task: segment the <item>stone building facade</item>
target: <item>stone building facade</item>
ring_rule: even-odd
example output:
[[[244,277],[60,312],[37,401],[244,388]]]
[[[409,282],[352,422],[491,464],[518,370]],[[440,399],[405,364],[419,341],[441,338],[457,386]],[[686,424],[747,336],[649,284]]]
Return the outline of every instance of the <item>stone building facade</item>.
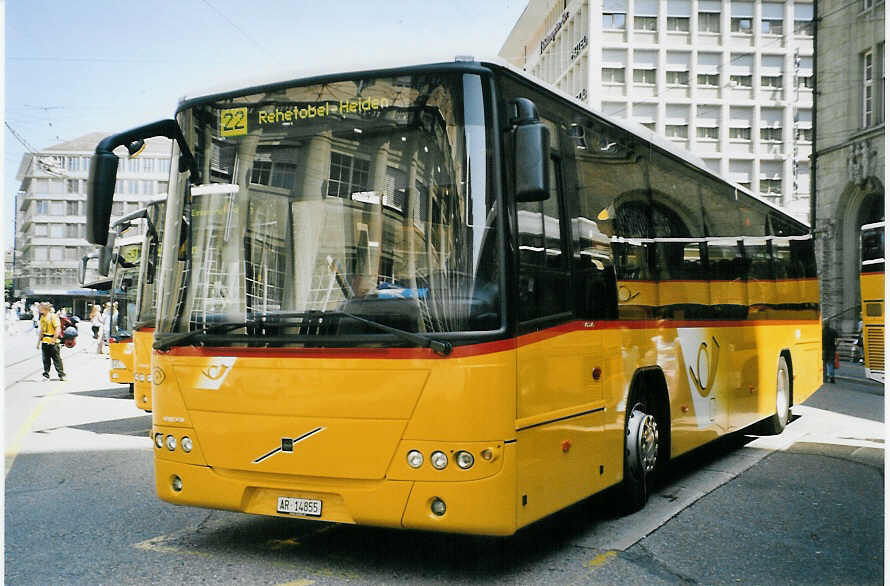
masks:
[[[816,236],[817,260],[820,267],[823,317],[831,319],[835,328],[845,334],[856,335],[860,316],[859,267],[859,232],[862,225],[884,219],[885,148],[884,143],[884,77],[885,3],[877,0],[822,0],[817,3],[815,143],[813,158],[815,171],[815,195],[812,212]]]

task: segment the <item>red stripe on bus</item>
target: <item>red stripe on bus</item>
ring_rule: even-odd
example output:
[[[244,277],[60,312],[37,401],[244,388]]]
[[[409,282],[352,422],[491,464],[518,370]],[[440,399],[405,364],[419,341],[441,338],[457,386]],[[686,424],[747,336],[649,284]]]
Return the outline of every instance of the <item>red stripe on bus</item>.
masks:
[[[440,356],[428,348],[254,348],[232,347],[205,347],[187,346],[175,347],[160,353],[175,356],[203,357],[286,358],[377,359],[431,359],[462,358],[505,351],[547,340],[571,332],[586,330],[626,329],[630,330],[647,329],[709,328],[767,326],[820,325],[820,320],[725,320],[715,321],[697,320],[617,320],[589,321],[577,320],[514,338],[455,347],[449,356]]]

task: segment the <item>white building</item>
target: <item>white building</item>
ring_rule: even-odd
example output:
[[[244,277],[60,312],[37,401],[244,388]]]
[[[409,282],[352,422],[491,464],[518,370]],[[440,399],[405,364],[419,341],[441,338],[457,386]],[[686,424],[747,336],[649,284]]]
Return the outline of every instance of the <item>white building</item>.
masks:
[[[77,314],[83,312],[89,292],[82,289],[79,277],[82,256],[96,249],[86,241],[86,188],[90,158],[105,133],[93,133],[32,153],[25,153],[16,176],[21,184],[16,196],[16,216],[14,262],[13,273],[15,297],[25,297],[29,300],[51,300],[59,307],[72,307]],[[171,142],[163,137],[146,140],[146,148],[136,158],[120,160],[112,213],[112,221],[141,207],[158,194],[167,193],[170,168]],[[87,272],[87,282],[97,279],[95,261]]]
[[[504,59],[611,116],[629,118],[700,156],[710,168],[758,193],[800,219],[810,221],[810,157],[812,145],[813,71],[813,1],[661,0],[531,0],[499,52]]]

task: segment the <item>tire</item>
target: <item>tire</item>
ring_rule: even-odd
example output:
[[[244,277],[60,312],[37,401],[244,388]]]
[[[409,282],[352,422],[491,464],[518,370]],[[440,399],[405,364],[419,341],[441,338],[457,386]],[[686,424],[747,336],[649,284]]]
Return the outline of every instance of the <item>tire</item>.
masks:
[[[776,385],[776,410],[773,416],[764,422],[763,431],[763,435],[777,435],[782,433],[790,420],[791,413],[790,409],[791,391],[791,382],[789,369],[786,360],[784,356],[780,356],[777,364]]]
[[[132,397],[134,394],[134,383],[129,383],[128,388],[129,386],[129,392]]]
[[[653,474],[663,463],[658,460],[664,451],[659,444],[660,435],[658,421],[652,407],[638,401],[629,412],[625,427],[624,478],[620,487],[619,506],[625,515],[642,509],[646,502]]]

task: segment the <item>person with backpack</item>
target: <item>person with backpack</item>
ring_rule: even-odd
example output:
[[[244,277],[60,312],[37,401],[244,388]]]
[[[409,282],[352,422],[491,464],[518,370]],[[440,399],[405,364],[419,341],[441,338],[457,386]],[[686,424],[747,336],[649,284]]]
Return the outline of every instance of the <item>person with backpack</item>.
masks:
[[[65,377],[60,348],[60,341],[63,331],[59,318],[51,309],[51,305],[47,302],[42,302],[37,307],[39,314],[39,335],[37,345],[42,350],[43,368],[43,379],[50,380],[50,364],[54,366],[60,381],[64,381]]]

